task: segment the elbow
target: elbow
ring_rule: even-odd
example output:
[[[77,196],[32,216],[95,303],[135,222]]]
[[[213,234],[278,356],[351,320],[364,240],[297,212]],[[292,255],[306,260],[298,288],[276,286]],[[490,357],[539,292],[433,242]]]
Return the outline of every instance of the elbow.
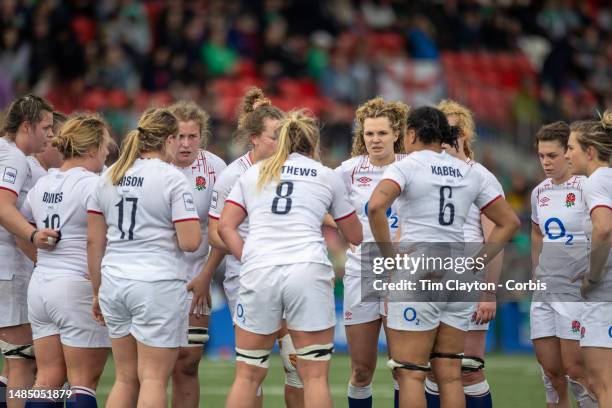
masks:
[[[363,233],[361,229],[360,229],[358,233],[354,234],[354,235],[350,240],[351,244],[356,246],[361,244],[363,240]]]
[[[514,213],[513,216],[511,219],[509,223],[512,230],[512,234],[516,233],[520,228],[521,227],[521,223],[519,218]]]
[[[193,252],[197,251],[201,243],[201,238],[198,233],[198,236],[190,237],[190,239],[185,240],[179,244],[182,251],[187,252]]]

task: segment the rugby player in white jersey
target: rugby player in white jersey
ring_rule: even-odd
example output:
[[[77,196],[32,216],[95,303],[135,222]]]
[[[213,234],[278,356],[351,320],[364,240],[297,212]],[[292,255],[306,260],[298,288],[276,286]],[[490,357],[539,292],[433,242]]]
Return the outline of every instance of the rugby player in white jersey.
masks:
[[[588,177],[583,189],[590,218],[585,227],[587,235],[591,237],[591,246],[588,269],[582,275],[581,293],[585,301],[581,318],[582,330],[580,342],[589,384],[601,408],[612,406],[612,258],[611,254],[612,242],[612,170],[609,165],[612,154],[612,110],[608,109],[600,120],[575,122],[570,127],[571,132],[568,143],[568,150],[566,156],[569,160],[572,173],[578,175],[584,175]]]
[[[251,144],[251,150],[231,163],[221,175],[214,188],[209,214],[210,219],[209,230],[210,243],[213,248],[209,261],[205,268],[205,272],[197,279],[201,286],[208,288],[214,271],[221,260],[220,256],[227,254],[225,278],[223,284],[230,311],[234,315],[239,286],[239,275],[241,264],[230,252],[218,233],[218,220],[224,207],[226,199],[239,177],[243,174],[254,164],[271,156],[277,149],[277,138],[276,131],[279,122],[284,116],[283,112],[273,106],[260,89],[251,87],[246,93],[239,109],[237,136],[237,141]],[[303,408],[303,386],[294,364],[295,354],[295,348],[284,324],[278,334],[279,347],[285,373],[285,405],[290,408]],[[248,216],[238,229],[245,240],[248,230]],[[261,388],[258,392],[258,407],[263,404]]]
[[[202,241],[197,251],[185,255],[183,267],[186,269],[188,282],[192,281],[203,269],[209,253],[208,232],[208,213],[214,184],[226,165],[222,159],[205,149],[209,130],[209,115],[192,102],[180,101],[167,108],[179,119],[179,130],[177,138],[178,151],[173,161],[174,166],[183,173],[192,187],[202,235]],[[198,408],[200,398],[200,385],[198,371],[204,345],[208,339],[208,327],[210,311],[210,304],[203,304],[203,310],[196,310],[190,314],[193,298],[193,292],[189,290],[185,307],[185,315],[188,320],[188,342],[181,347],[172,375],[172,407],[177,408]]]
[[[391,237],[385,212],[398,197],[401,234],[401,242],[421,243],[464,242],[463,225],[473,203],[495,223],[489,242],[477,256],[492,259],[519,227],[519,221],[497,187],[491,184],[483,171],[473,171],[473,165],[444,153],[442,143],[456,147],[458,131],[450,127],[444,114],[435,108],[421,107],[411,111],[408,117],[405,144],[409,157],[388,167],[369,201],[369,220],[372,232],[385,256],[395,256],[395,250],[390,247]],[[465,407],[465,400],[460,373],[465,333],[474,308],[470,302],[410,302],[389,300],[387,322],[391,354],[390,368],[395,369],[400,388],[400,407],[424,408],[426,404],[423,390],[425,375],[430,369],[430,356],[433,372],[438,381],[442,407]]]
[[[99,178],[96,174],[104,165],[111,140],[106,122],[99,115],[79,115],[68,119],[60,133],[52,139],[53,146],[66,158],[60,168],[50,169],[48,175],[42,177],[30,191],[22,208],[25,218],[40,228],[45,227],[60,231],[60,240],[52,251],[40,249],[37,254],[37,261],[28,290],[28,314],[32,329],[37,367],[35,387],[46,389],[61,389],[67,377],[74,393],[70,407],[83,408],[96,407],[96,388],[108,356],[110,341],[106,328],[94,320],[91,312],[93,297],[87,266],[87,206],[95,190]],[[50,399],[43,402],[32,402],[32,407],[57,407],[56,402]]]
[[[408,106],[400,102],[386,102],[381,98],[375,98],[361,105],[356,111],[355,126],[352,151],[352,158],[345,161],[335,170],[344,182],[348,197],[354,208],[363,228],[364,242],[374,242],[367,218],[368,210],[368,201],[373,190],[380,180],[385,169],[392,163],[405,158],[403,142],[408,111]],[[343,281],[344,287],[344,303],[343,312],[345,329],[351,358],[351,376],[348,386],[348,404],[350,408],[372,408],[372,380],[377,361],[378,339],[385,314],[383,298],[378,302],[362,301],[361,245],[347,250],[347,259]],[[399,220],[396,207],[392,206],[386,212],[392,236],[398,232]]]
[[[479,303],[475,303],[474,313],[470,317],[468,331],[465,336],[464,355],[461,366],[462,379],[467,408],[492,408],[492,399],[488,382],[485,377],[484,364],[487,331],[489,327],[489,323],[495,316],[496,310],[495,291],[482,291]],[[452,100],[443,100],[437,106],[446,116],[450,125],[458,128],[457,148],[443,145],[447,153],[472,165],[477,172],[484,169],[481,165],[473,161],[474,155],[472,145],[475,135],[475,125],[472,114],[468,108]],[[483,243],[490,233],[494,225],[486,216],[482,215],[478,207],[472,204],[464,224],[464,239],[466,243]],[[431,373],[427,376],[425,388],[428,408],[434,408],[439,407],[440,401],[437,382]],[[487,265],[488,276],[480,276],[484,281],[497,283],[501,272],[502,260],[502,254],[500,254]],[[477,252],[479,245],[468,245],[467,249],[470,256],[474,255],[473,251]],[[502,187],[495,178],[490,178],[490,182],[503,193]],[[485,170],[487,177],[489,173]]]
[[[280,124],[277,152],[269,159],[250,168],[238,181],[227,198],[220,222],[219,232],[232,253],[244,265],[240,271],[240,288],[234,316],[236,327],[236,376],[226,403],[226,407],[247,407],[255,403],[257,390],[266,375],[270,354],[284,315],[296,350],[297,369],[304,386],[304,406],[330,408],[332,404],[327,378],[333,346],[333,328],[335,324],[335,313],[333,289],[334,273],[328,258],[321,227],[326,213],[331,214],[340,230],[349,243],[357,245],[362,241],[362,228],[338,175],[317,161],[319,146],[319,129],[314,119],[299,112],[291,112]],[[245,243],[239,231],[240,225],[249,214],[249,232]]]
[[[21,242],[20,246],[30,258],[35,258],[35,250],[27,244],[32,242],[37,248],[52,249],[58,236],[57,232],[47,228],[39,230],[28,223],[19,211],[26,197],[31,175],[26,156],[43,151],[52,136],[52,116],[53,108],[46,100],[34,95],[29,95],[15,99],[6,110],[3,118],[4,123],[0,140],[0,257],[3,261],[0,265],[0,341],[0,349],[5,359],[5,365],[8,369],[8,379],[0,378],[0,393],[7,387],[17,389],[29,388],[33,383],[35,366],[33,357],[31,332],[27,317],[27,287],[31,271],[24,270],[23,254],[19,251],[17,245]],[[25,400],[11,399],[7,403],[9,407],[22,407]]]
[[[585,177],[572,175],[565,155],[570,131],[569,126],[563,122],[555,122],[542,127],[536,135],[536,144],[541,165],[547,178],[534,188],[531,195],[532,249],[533,278],[548,283],[546,292],[534,292],[530,313],[531,336],[538,361],[542,367],[547,404],[550,408],[571,406],[567,390],[568,383],[580,407],[594,407],[595,403],[586,388],[588,384],[585,377],[583,360],[579,344],[581,328],[582,300],[580,296],[580,282],[570,282],[576,274],[585,270],[588,261],[587,240],[583,225],[588,218],[588,211],[584,198]]]
[[[168,109],[150,109],[141,116],[136,129],[128,133],[122,145],[122,151],[116,163],[103,174],[88,208],[88,264],[94,292],[93,314],[108,327],[115,364],[115,382],[106,403],[110,407],[139,406],[166,407],[166,388],[181,346],[187,342],[187,321],[185,317],[186,287],[186,270],[177,267],[182,261],[183,251],[194,252],[199,248],[201,241],[200,225],[192,190],[184,175],[170,164],[177,153],[178,120]]]
[[[47,171],[51,168],[58,168],[62,165],[63,157],[61,153],[54,147],[52,143],[48,143],[43,152],[37,153],[33,155],[27,156],[28,163],[30,167],[31,176],[31,186],[35,185],[39,178],[47,174]],[[62,125],[68,118],[61,112],[53,111],[53,135],[58,136]]]

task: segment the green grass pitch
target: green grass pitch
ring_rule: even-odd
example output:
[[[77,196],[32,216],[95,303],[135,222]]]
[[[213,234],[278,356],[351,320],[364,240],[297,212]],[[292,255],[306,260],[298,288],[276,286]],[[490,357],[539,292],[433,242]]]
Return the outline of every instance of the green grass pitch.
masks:
[[[540,370],[533,355],[503,355],[494,354],[487,356],[487,377],[492,389],[494,408],[539,408],[545,406]],[[234,374],[234,361],[211,360],[206,358],[200,364],[201,401],[200,406],[210,408],[222,408]],[[335,407],[347,407],[346,391],[350,368],[350,360],[347,354],[334,354],[330,374],[330,384]],[[276,408],[284,407],[283,398],[284,375],[279,355],[274,355],[270,364],[270,369],[264,383],[264,407]],[[393,407],[393,391],[389,371],[385,366],[386,358],[380,356],[373,384],[374,407]],[[113,361],[109,359],[98,389],[98,402],[102,405],[111,388],[114,377]]]

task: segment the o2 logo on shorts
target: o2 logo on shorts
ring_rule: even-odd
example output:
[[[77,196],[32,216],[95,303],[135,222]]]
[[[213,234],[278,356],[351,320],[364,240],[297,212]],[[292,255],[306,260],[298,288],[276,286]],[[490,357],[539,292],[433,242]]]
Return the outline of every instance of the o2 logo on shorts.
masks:
[[[414,322],[415,325],[420,325],[420,321],[417,317],[417,313],[415,309],[412,307],[408,307],[404,309],[403,316],[406,321],[410,322]]]
[[[242,304],[238,303],[236,307],[236,315],[237,321],[239,318],[241,322],[244,323],[246,319],[244,316],[244,310]]]
[[[612,326],[610,326],[608,330],[608,334],[611,339],[612,337]]]
[[[392,229],[397,229],[399,220],[398,215],[393,213],[392,208],[388,208],[386,211],[386,216],[389,221],[390,221],[389,228]],[[367,217],[368,215],[368,206],[369,202],[366,202],[364,209],[364,212]]]

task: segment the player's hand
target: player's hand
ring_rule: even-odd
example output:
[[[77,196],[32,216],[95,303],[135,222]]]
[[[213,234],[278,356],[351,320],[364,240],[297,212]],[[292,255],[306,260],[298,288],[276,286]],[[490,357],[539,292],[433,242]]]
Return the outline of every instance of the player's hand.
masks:
[[[55,248],[55,246],[59,240],[60,236],[60,232],[52,229],[45,228],[38,230],[35,234],[33,244],[38,248],[42,249],[51,250]]]
[[[581,295],[584,299],[588,299],[588,294],[596,287],[598,286],[598,283],[593,283],[588,279],[586,275],[584,276],[586,277],[582,280],[582,284],[580,290]]]
[[[583,280],[586,275],[586,271],[582,271],[577,273],[571,278],[570,279],[571,283],[574,283],[578,281],[579,280]]]
[[[92,313],[94,320],[95,320],[100,324],[104,326],[105,324],[104,318],[99,305],[99,300],[98,296],[94,296],[93,298],[92,305]]]
[[[477,324],[484,324],[489,322],[495,318],[496,314],[496,303],[494,299],[495,295],[493,294],[486,293],[487,296],[485,297],[478,303],[477,308],[472,317],[472,321]],[[493,298],[493,300],[490,299]]]
[[[193,297],[190,309],[190,314],[196,315],[196,317],[203,317],[207,308],[211,308],[210,281],[211,280],[200,274],[193,279],[187,286],[187,290],[193,292]]]

